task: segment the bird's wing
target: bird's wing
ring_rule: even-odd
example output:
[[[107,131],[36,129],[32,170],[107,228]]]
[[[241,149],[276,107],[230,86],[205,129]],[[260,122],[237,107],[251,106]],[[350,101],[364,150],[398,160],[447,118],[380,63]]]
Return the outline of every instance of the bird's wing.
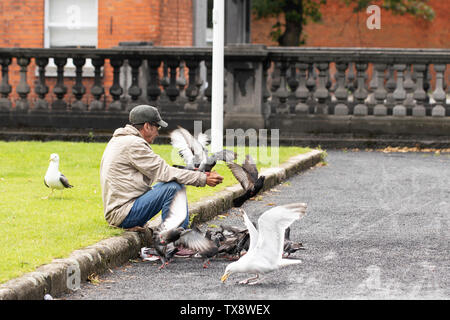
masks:
[[[44,183],[46,187],[50,188],[46,182],[46,179],[44,177]]]
[[[191,249],[199,252],[203,252],[210,251],[217,247],[215,243],[211,240],[207,239],[202,233],[195,229],[188,229],[190,230],[183,231],[178,242],[183,245]]]
[[[306,213],[307,204],[303,203],[293,203],[288,205],[278,206],[268,210],[261,215],[258,220],[259,239],[255,250],[259,250],[260,253],[271,259],[281,259],[284,245],[284,237],[285,229],[291,225],[294,221],[302,218]]]
[[[61,173],[60,175],[60,179],[59,179],[61,183],[62,183],[65,188],[70,188],[74,186],[70,185],[70,184],[67,178]]]
[[[183,223],[186,218],[187,214],[186,201],[186,190],[187,189],[183,188],[176,193],[170,205],[166,218],[162,222],[158,229],[162,233],[167,231],[179,227]]]
[[[232,163],[227,163],[228,168],[230,169],[234,176],[239,182],[244,189],[244,190],[248,190],[253,188],[253,183],[251,183],[245,170],[239,165],[235,163],[231,162]]]
[[[244,222],[249,232],[250,237],[249,252],[253,250],[256,246],[258,242],[259,236],[259,235],[258,231],[250,220],[244,210],[243,214]]]
[[[249,177],[249,179],[253,184],[258,178],[258,171],[255,163],[253,159],[250,155],[246,155],[245,161],[244,162],[242,166],[244,170],[248,173]]]
[[[194,156],[193,151],[191,147],[180,129],[176,129],[170,133],[171,141],[172,146],[177,149],[188,167],[192,166],[193,168]]]
[[[197,140],[203,147],[204,148],[206,149],[207,145],[208,145],[210,140],[208,136],[209,135],[207,135],[203,133],[199,133],[197,136]]]

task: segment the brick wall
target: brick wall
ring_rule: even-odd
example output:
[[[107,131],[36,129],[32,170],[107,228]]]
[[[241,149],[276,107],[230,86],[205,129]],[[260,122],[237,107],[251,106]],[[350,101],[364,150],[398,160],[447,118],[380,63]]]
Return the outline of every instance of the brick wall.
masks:
[[[358,13],[353,13],[351,8],[344,6],[342,0],[328,0],[327,5],[322,9],[323,19],[322,23],[310,23],[304,27],[304,35],[306,35],[306,46],[333,47],[392,47],[399,48],[403,47],[414,48],[450,48],[450,25],[448,21],[450,14],[450,5],[448,1],[436,0],[430,0],[429,5],[433,7],[436,15],[433,21],[429,22],[408,15],[402,16],[393,14],[388,11],[381,9],[381,30],[369,30],[366,26],[366,21],[369,15],[364,12]],[[269,45],[277,45],[270,37],[271,26],[276,22],[275,18],[260,20],[253,18],[251,25],[251,33],[252,43],[259,43]]]

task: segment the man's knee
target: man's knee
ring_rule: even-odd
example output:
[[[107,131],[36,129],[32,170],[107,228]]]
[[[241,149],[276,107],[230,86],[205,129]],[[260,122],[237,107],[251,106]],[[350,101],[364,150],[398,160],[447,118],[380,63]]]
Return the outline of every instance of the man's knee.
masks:
[[[167,189],[172,191],[176,193],[177,192],[185,188],[185,186],[184,185],[179,183],[175,181],[170,181],[172,182],[167,182],[165,186]]]

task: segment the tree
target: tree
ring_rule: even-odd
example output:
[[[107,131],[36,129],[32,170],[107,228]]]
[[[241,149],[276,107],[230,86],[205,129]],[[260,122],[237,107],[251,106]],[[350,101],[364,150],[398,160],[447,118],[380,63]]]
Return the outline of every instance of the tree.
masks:
[[[327,0],[252,0],[253,11],[257,19],[269,17],[276,17],[277,21],[272,27],[271,37],[278,42],[280,46],[298,46],[304,44],[306,40],[302,36],[303,26],[310,22],[320,22],[322,18],[321,8],[327,4]],[[375,2],[370,0],[339,0],[349,7],[353,6],[353,12],[357,12],[364,11],[370,4],[380,4],[380,7],[384,9],[400,15],[408,14],[428,20],[434,19],[434,10],[427,4],[428,0],[380,0]],[[280,16],[284,16],[284,23],[280,23]]]

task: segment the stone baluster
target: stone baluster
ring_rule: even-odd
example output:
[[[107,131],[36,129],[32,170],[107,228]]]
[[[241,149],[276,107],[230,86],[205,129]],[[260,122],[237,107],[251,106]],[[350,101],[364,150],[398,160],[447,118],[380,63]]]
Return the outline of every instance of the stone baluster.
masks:
[[[195,100],[199,94],[199,86],[197,86],[197,76],[199,68],[199,61],[195,59],[186,59],[185,63],[188,69],[188,86],[185,91],[185,94],[188,100],[184,106],[184,110],[188,110],[197,111],[198,109],[198,104]]]
[[[121,68],[124,64],[124,60],[120,58],[110,58],[110,63],[113,68],[113,83],[109,90],[113,100],[109,106],[107,111],[114,112],[118,112],[123,110],[122,103],[120,99],[124,91],[120,84],[120,76]]]
[[[299,84],[299,82],[297,78],[297,67],[295,62],[292,62],[289,68],[288,66],[287,75],[287,82],[290,89],[290,94],[288,100],[288,101],[292,101],[294,105],[291,109],[295,109],[295,105],[296,98],[295,93],[297,88]]]
[[[163,99],[167,98],[167,89],[168,87],[170,82],[168,74],[168,64],[167,60],[164,60],[163,63],[163,74],[161,80],[161,85],[163,89],[163,93],[165,93],[160,97]]]
[[[391,63],[388,67],[388,72],[386,84],[387,93],[386,100],[385,104],[387,108],[388,115],[392,115],[392,109],[393,109],[395,105],[395,101],[393,93],[395,91],[396,87],[395,72],[394,68],[392,64]]]
[[[211,102],[212,96],[212,59],[207,59],[206,58],[205,63],[207,70],[207,87],[205,90],[204,94],[209,102]]]
[[[446,64],[435,64],[434,69],[436,74],[435,89],[433,92],[433,99],[437,102],[432,109],[432,116],[441,117],[445,116],[446,112],[445,107],[444,108],[446,98],[446,94],[444,90],[444,76],[446,68]]]
[[[181,61],[179,67],[179,74],[177,79],[176,82],[177,85],[179,90],[179,94],[180,98],[186,98],[186,94],[185,89],[187,81],[186,82],[185,73],[185,65],[186,65],[185,61]]]
[[[310,95],[310,93],[306,85],[306,80],[308,65],[307,63],[300,63],[298,64],[299,72],[299,82],[295,95],[300,101],[295,107],[295,113],[298,114],[308,114],[309,112],[309,107],[306,103],[308,98]]]
[[[337,62],[336,65],[337,72],[336,73],[336,79],[337,77],[336,83],[335,96],[337,100],[337,103],[334,110],[335,115],[349,115],[349,109],[347,105],[348,97],[348,91],[345,85],[345,72],[348,67],[348,63],[344,62]]]
[[[169,84],[165,90],[167,95],[168,96],[170,101],[175,101],[179,95],[179,90],[177,87],[176,83],[176,79],[177,69],[179,65],[179,61],[174,59],[170,59],[169,61],[168,59],[168,66],[170,69],[170,75]]]
[[[403,103],[406,97],[406,91],[405,91],[403,86],[404,80],[404,71],[407,65],[403,64],[396,64],[395,63],[394,68],[397,72],[397,85],[395,90],[393,94],[395,101],[396,99],[396,104],[394,108],[393,109],[393,115],[396,116],[406,116],[407,112],[406,108]]]
[[[415,88],[415,84],[412,78],[412,66],[408,65],[405,73],[404,88],[406,92],[406,98],[404,102],[404,104],[407,110],[407,115],[411,115],[412,114],[412,110],[415,104],[414,101],[413,96]]]
[[[54,62],[57,67],[57,78],[55,87],[53,88],[53,92],[57,98],[52,104],[52,110],[57,111],[67,111],[67,103],[63,100],[67,92],[67,88],[64,84],[64,67],[67,61],[67,58],[54,58]]]
[[[348,69],[346,86],[349,91],[353,94],[357,86],[355,73],[354,69],[355,67],[355,63],[351,62]]]
[[[269,76],[268,71],[271,65],[271,61],[269,59],[265,59],[262,64],[263,69],[263,73],[262,94],[262,113],[265,120],[267,120],[269,117],[271,113],[271,109],[270,104],[268,100],[271,96],[270,89],[269,91],[268,84],[268,78]]]
[[[357,103],[353,111],[353,115],[363,116],[368,115],[368,107],[364,103],[364,102],[368,95],[368,92],[365,87],[365,74],[368,64],[366,63],[356,63],[355,65],[357,72],[357,88],[354,92],[354,97]]]
[[[271,74],[271,90],[272,92],[276,92],[280,86],[280,63],[278,62],[274,62],[273,65],[273,70]]]
[[[158,99],[161,95],[160,82],[158,70],[161,64],[161,60],[149,59],[148,58],[147,62],[149,69],[149,81],[147,85],[147,94],[149,101],[150,104],[156,106],[158,105]]]
[[[416,79],[416,83],[415,90],[413,94],[413,99],[415,99],[416,103],[412,110],[412,116],[426,116],[426,111],[425,104],[427,97],[427,95],[424,89],[424,77],[426,69],[426,64],[414,64],[414,72]]]
[[[309,90],[310,94],[306,103],[309,107],[309,113],[314,113],[314,109],[316,102],[314,98],[314,93],[316,89],[317,85],[316,83],[317,77],[317,75],[315,71],[315,64],[311,63],[310,62],[308,69],[308,77],[306,82],[306,86]]]
[[[385,71],[388,64],[378,63],[374,65],[374,73],[377,76],[375,85],[372,87],[377,89],[373,92],[373,96],[375,100],[375,105],[372,113],[376,116],[385,116],[388,114],[386,104],[385,106],[384,101],[387,96],[387,91],[384,86]]]
[[[12,88],[10,84],[9,83],[9,74],[8,70],[11,63],[11,58],[7,57],[2,57],[4,58],[0,58],[0,63],[2,67],[2,80],[0,84],[0,92],[1,96],[0,101],[0,112],[7,112],[11,111],[12,107],[11,101],[10,101],[8,97],[12,90]]]
[[[429,106],[428,110],[427,115],[431,115],[431,108],[430,101],[431,95],[429,92],[431,89],[431,84],[432,76],[431,74],[429,65],[427,63],[426,68],[426,69],[424,73],[424,89],[427,94],[426,101],[425,103],[428,108]]]
[[[75,84],[72,88],[72,92],[75,97],[76,101],[71,105],[71,112],[83,112],[87,110],[87,106],[82,100],[82,99],[86,92],[86,88],[83,84],[82,69],[85,64],[86,60],[85,58],[73,58],[73,62],[76,67],[76,72]]]
[[[46,85],[45,76],[45,70],[48,63],[49,59],[45,57],[37,58],[35,60],[38,67],[38,74],[39,74],[35,88],[35,93],[37,94],[38,98],[36,101],[33,111],[40,111],[40,112],[49,110],[48,102],[45,100],[45,96],[48,94],[49,90],[48,86]]]
[[[314,93],[314,97],[316,98],[318,102],[315,107],[314,114],[328,114],[328,107],[326,103],[327,100],[329,96],[328,88],[327,90],[326,86],[327,76],[329,68],[329,62],[322,62],[317,64],[317,67],[319,71],[319,80],[317,89]]]
[[[128,59],[128,62],[131,67],[131,84],[129,88],[128,89],[128,94],[130,95],[131,99],[131,100],[127,107],[127,111],[129,111],[137,105],[141,104],[138,100],[139,98],[142,94],[142,90],[139,86],[139,77],[140,67],[142,63],[142,60],[137,58],[130,58],[132,59]]]
[[[276,108],[276,113],[281,114],[288,114],[289,112],[289,105],[287,104],[287,100],[289,96],[289,92],[287,88],[287,80],[286,75],[289,64],[287,61],[281,61],[280,64],[280,85],[276,92],[275,91],[275,96],[278,98],[279,102],[278,106]]]
[[[94,100],[92,100],[89,106],[89,110],[92,112],[97,112],[102,111],[104,110],[104,106],[102,102],[100,100],[101,98],[104,93],[104,89],[101,78],[101,68],[103,67],[104,63],[104,59],[102,58],[94,58],[93,60],[92,58],[92,63],[95,68],[94,71],[94,84],[91,89],[91,93],[94,97]]]
[[[372,77],[369,83],[369,93],[367,101],[367,103],[369,110],[369,114],[373,113],[371,109],[375,109],[374,108],[377,103],[377,102],[375,98],[375,93],[374,93],[377,89],[378,80],[378,76],[377,73],[378,73],[374,64],[372,64]]]
[[[29,103],[27,97],[30,91],[30,87],[27,83],[27,68],[30,62],[30,58],[21,57],[17,59],[17,62],[20,67],[20,80],[16,90],[20,98],[16,103],[15,111],[20,112],[27,112],[29,108]]]

